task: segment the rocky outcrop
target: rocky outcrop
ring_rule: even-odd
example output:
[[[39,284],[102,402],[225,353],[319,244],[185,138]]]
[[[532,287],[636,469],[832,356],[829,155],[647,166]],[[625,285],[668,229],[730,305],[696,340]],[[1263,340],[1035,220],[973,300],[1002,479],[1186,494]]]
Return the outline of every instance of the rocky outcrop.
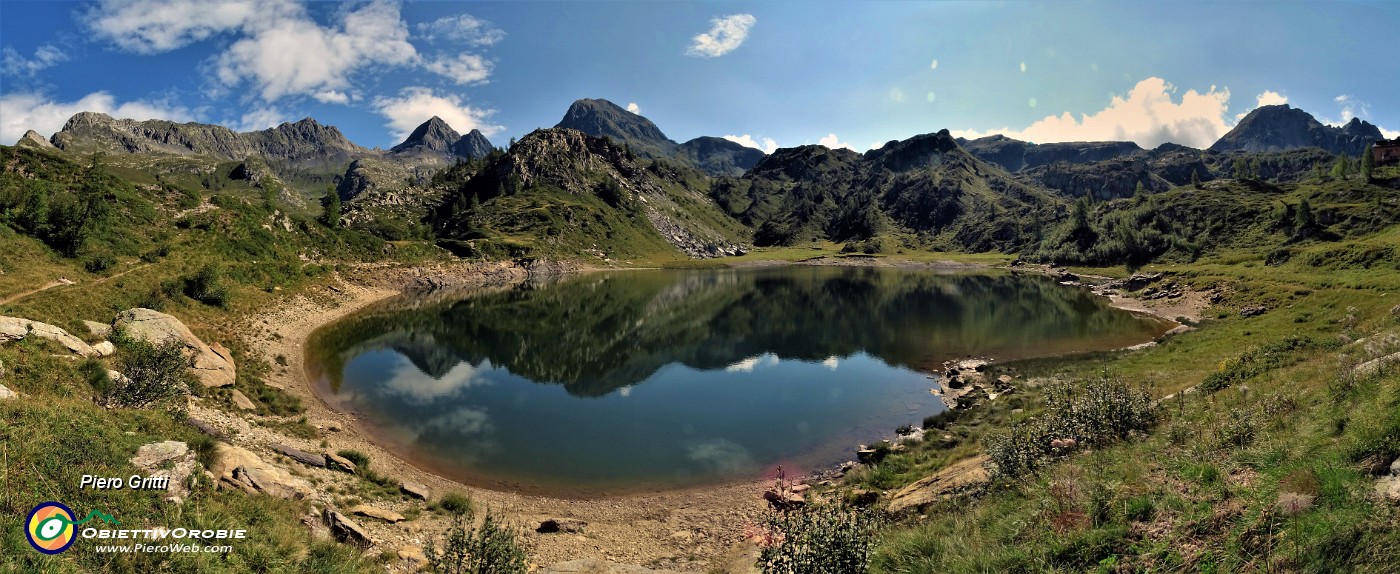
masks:
[[[206,344],[192,333],[186,326],[175,317],[146,308],[135,308],[120,313],[113,324],[114,328],[120,329],[128,336],[154,344],[161,344],[168,340],[178,340],[184,347],[184,353],[191,361],[191,368],[196,378],[206,387],[223,387],[233,385],[237,376],[230,352],[220,345],[216,348]]]
[[[316,467],[324,468],[326,465],[326,460],[324,456],[319,454],[310,453],[285,445],[273,445],[272,450],[304,464]]]
[[[323,518],[334,536],[341,541],[365,547],[371,546],[374,542],[366,530],[343,514],[330,508],[326,508],[323,512]]]
[[[392,524],[405,520],[405,517],[394,511],[362,504],[351,508],[347,511],[351,514],[373,518]]]
[[[24,147],[36,149],[58,151],[58,148],[41,135],[33,130],[29,130],[15,143],[16,147]]]
[[[208,470],[218,479],[221,488],[232,488],[254,494],[262,494],[288,499],[303,499],[313,492],[311,485],[302,479],[293,476],[284,469],[267,463],[251,451],[219,441],[215,446],[214,459]]]
[[[989,482],[989,476],[985,467],[988,460],[985,455],[979,455],[956,463],[934,474],[919,480],[903,488],[892,495],[888,509],[889,513],[898,513],[908,509],[916,509],[949,497],[959,492]]]
[[[357,473],[357,468],[354,462],[347,459],[336,454],[327,452],[323,455],[325,459],[326,467],[343,471],[352,474]]]
[[[255,411],[257,408],[255,404],[245,395],[240,390],[235,389],[231,391],[231,399],[235,407],[244,411]]]
[[[13,391],[2,385],[0,385],[0,400],[4,400],[13,399],[19,398],[19,394]]]
[[[411,497],[426,501],[430,498],[431,493],[427,486],[420,483],[404,481],[400,485],[400,490]]]
[[[129,462],[146,471],[149,477],[168,477],[167,493],[177,501],[188,495],[188,480],[196,466],[196,457],[189,449],[186,443],[178,441],[166,441],[144,445],[139,448],[136,454]]]
[[[98,352],[86,343],[70,334],[65,330],[52,325],[23,318],[0,316],[0,343],[22,340],[27,337],[32,336],[52,340],[62,345],[74,353],[86,357],[98,356]]]

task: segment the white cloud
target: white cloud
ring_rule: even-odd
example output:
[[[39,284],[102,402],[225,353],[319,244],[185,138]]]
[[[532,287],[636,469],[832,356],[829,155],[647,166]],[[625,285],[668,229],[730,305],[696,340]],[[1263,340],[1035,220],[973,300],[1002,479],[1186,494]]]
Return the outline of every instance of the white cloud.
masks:
[[[345,15],[339,29],[323,27],[308,18],[292,19],[276,22],[234,43],[216,62],[217,76],[225,85],[234,86],[247,79],[258,87],[264,100],[273,101],[286,96],[344,89],[350,86],[349,75],[360,68],[376,64],[403,65],[416,62],[419,54],[407,40],[407,27],[400,17],[398,5],[377,0]]]
[[[460,362],[453,366],[440,378],[435,378],[420,371],[409,363],[407,359],[400,358],[403,364],[381,388],[385,394],[399,395],[407,402],[418,404],[428,404],[440,399],[458,394],[460,390],[476,386],[490,384],[490,380],[482,374],[490,368],[489,362],[481,367],[474,366],[467,362]]]
[[[304,5],[288,0],[158,0],[140,3],[106,0],[86,12],[85,23],[98,38],[110,40],[122,49],[146,55],[165,52],[224,33],[236,34],[239,38],[213,60],[213,75],[224,87],[235,87],[246,81],[252,85],[266,102],[289,96],[324,96],[351,86],[350,76],[359,69],[377,65],[412,65],[421,61],[415,48],[407,41],[408,30],[400,15],[399,5],[386,0],[377,0],[341,14],[336,25],[323,27],[310,17]]]
[[[285,122],[286,114],[280,110],[273,107],[257,107],[243,114],[238,121],[225,123],[232,129],[239,132],[257,131],[275,127]]]
[[[818,141],[819,144],[831,149],[844,148],[853,150],[855,149],[852,145],[840,141],[837,135],[833,133],[830,133]]]
[[[756,23],[756,18],[748,14],[737,14],[711,20],[712,27],[709,31],[695,36],[691,45],[686,52],[687,55],[703,57],[718,57],[737,49],[746,39],[750,28]]]
[[[336,90],[325,90],[312,94],[313,98],[323,103],[327,103],[346,104],[350,101],[350,97],[346,93]]]
[[[762,139],[753,137],[748,134],[744,134],[739,136],[733,135],[726,135],[722,138],[748,147],[762,150],[766,153],[770,154],[779,148],[777,142],[771,138],[763,137]]]
[[[1151,77],[1138,83],[1126,97],[1114,96],[1107,108],[1091,114],[1082,114],[1078,120],[1069,111],[1057,116],[1048,116],[1019,131],[1007,128],[982,132],[975,130],[959,130],[952,132],[954,136],[972,139],[999,133],[1013,138],[1039,143],[1079,141],[1133,141],[1146,149],[1168,142],[1200,148],[1208,147],[1229,130],[1225,114],[1230,95],[1229,89],[1212,87],[1205,94],[1190,89],[1177,101],[1172,100],[1176,88],[1161,78]]]
[[[192,114],[185,108],[160,102],[134,101],[118,103],[115,97],[104,91],[98,91],[71,102],[56,102],[37,94],[13,93],[0,96],[0,142],[10,144],[16,141],[29,129],[48,136],[61,129],[74,114],[84,111],[104,113],[117,118],[126,118],[138,120],[163,119],[180,122],[194,120]]]
[[[492,63],[480,56],[466,53],[454,57],[440,57],[426,63],[425,68],[429,71],[449,78],[459,85],[466,85],[484,82],[490,75],[492,68]]]
[[[1387,139],[1395,139],[1400,138],[1400,131],[1396,131],[1388,130],[1382,127],[1377,126],[1383,137]]]
[[[438,95],[428,88],[420,87],[410,87],[402,90],[397,98],[380,97],[374,99],[373,105],[380,114],[389,120],[387,124],[393,136],[399,141],[406,137],[419,125],[433,116],[439,117],[459,133],[466,133],[476,128],[488,137],[504,130],[502,126],[487,123],[486,118],[493,114],[494,110],[478,108],[465,104],[457,94]]]
[[[4,47],[3,52],[3,62],[0,66],[0,71],[7,75],[20,75],[33,76],[38,72],[53,66],[60,62],[68,60],[68,55],[58,48],[52,45],[45,45],[36,49],[33,58],[26,58],[12,47]]]
[[[1343,94],[1335,97],[1334,100],[1340,108],[1340,118],[1334,121],[1328,120],[1321,120],[1325,123],[1336,125],[1342,125],[1348,122],[1355,117],[1369,117],[1369,103],[1358,99],[1355,96]]]
[[[1256,97],[1256,107],[1260,107],[1268,105],[1276,105],[1285,104],[1288,102],[1288,98],[1280,93],[1269,90],[1267,90]]]
[[[821,364],[830,370],[834,371],[838,368],[840,363],[839,358],[835,356],[831,356],[824,360],[819,364]]]
[[[416,26],[422,38],[427,41],[434,42],[441,40],[461,42],[471,46],[490,46],[502,41],[507,33],[495,27],[489,22],[467,14],[441,18],[430,23],[421,23]]]
[[[626,105],[626,110],[634,114],[640,114],[640,109],[637,103],[631,102]]]
[[[939,62],[937,59],[933,59],[931,63],[930,68],[932,70],[936,70],[939,64]]]
[[[138,3],[120,0],[103,0],[83,15],[84,22],[100,38],[110,40],[124,50],[145,54],[152,54],[173,50],[226,31],[241,30],[247,33],[270,26],[279,21],[308,19],[303,6],[289,0],[156,0]]]

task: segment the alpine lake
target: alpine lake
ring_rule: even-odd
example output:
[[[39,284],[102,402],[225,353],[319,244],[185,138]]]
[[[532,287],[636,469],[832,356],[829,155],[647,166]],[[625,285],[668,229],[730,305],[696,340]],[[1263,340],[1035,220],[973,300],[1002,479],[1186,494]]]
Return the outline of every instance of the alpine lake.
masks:
[[[494,289],[397,297],[319,329],[307,343],[307,368],[320,397],[335,409],[352,412],[378,444],[425,469],[477,487],[587,497],[755,480],[779,465],[798,473],[853,459],[855,446],[891,436],[898,425],[914,425],[945,408],[933,393],[943,361],[982,356],[1001,361],[1121,348],[1155,339],[1175,323],[1115,309],[1086,289],[1061,285],[1044,276],[983,270],[968,272],[872,267],[787,266],[744,269],[603,271]]]

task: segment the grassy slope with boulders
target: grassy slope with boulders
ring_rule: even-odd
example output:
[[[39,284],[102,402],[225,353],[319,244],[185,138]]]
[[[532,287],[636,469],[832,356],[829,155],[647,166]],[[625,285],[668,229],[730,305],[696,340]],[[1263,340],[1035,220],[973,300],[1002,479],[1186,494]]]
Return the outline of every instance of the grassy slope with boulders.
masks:
[[[0,145],[0,292],[9,295],[38,289],[61,277],[74,282],[34,293],[0,306],[0,314],[49,322],[91,342],[97,342],[80,321],[110,322],[119,311],[140,305],[177,315],[204,341],[220,341],[232,348],[239,368],[235,387],[254,400],[259,414],[273,416],[289,433],[306,428],[298,400],[261,382],[268,366],[242,346],[233,328],[238,318],[285,297],[327,284],[342,264],[386,259],[410,263],[444,257],[432,246],[393,244],[354,230],[328,228],[265,190],[225,181],[208,189],[196,179],[172,183],[108,164],[92,169],[92,158]],[[117,368],[127,350],[103,360],[72,360],[65,349],[45,340],[31,338],[0,346],[4,385],[23,396],[0,402],[0,537],[0,571],[32,572],[255,571],[338,572],[374,571],[374,563],[353,547],[315,539],[300,521],[310,504],[216,490],[203,480],[181,506],[163,502],[159,492],[79,490],[81,474],[127,477],[139,471],[129,461],[140,445],[167,440],[186,441],[207,461],[212,442],[186,423],[178,410],[105,408],[96,404],[106,369]],[[218,528],[247,527],[251,539],[235,542],[229,554],[99,554],[81,547],[51,559],[29,549],[20,525],[31,507],[46,500],[59,500],[81,514],[96,507],[115,516],[125,529],[161,525]],[[44,205],[51,214],[81,203],[88,192],[110,199],[110,212],[90,226],[70,258],[60,253],[51,221],[36,232],[25,206]],[[228,389],[201,391],[206,398],[231,409]]]
[[[1092,382],[1108,376],[1160,398],[1153,425],[1122,442],[1056,454],[1031,473],[996,479],[989,485],[900,518],[883,535],[872,566],[875,572],[1099,571],[1306,572],[1386,572],[1400,564],[1400,508],[1375,496],[1375,481],[1400,454],[1400,367],[1363,375],[1352,374],[1356,364],[1400,350],[1400,230],[1395,189],[1351,180],[1284,186],[1241,182],[1201,190],[1181,188],[1145,199],[1168,211],[1191,195],[1232,192],[1211,212],[1236,233],[1204,230],[1193,237],[1202,253],[1161,256],[1182,262],[1148,265],[1143,271],[1163,272],[1195,289],[1222,294],[1195,329],[1146,350],[1000,364],[991,371],[1031,382],[1010,395],[954,420],[931,421],[930,440],[849,477],[852,486],[892,491],[1015,434],[1008,430],[1045,417],[1043,380],[1071,381],[1084,397],[1102,388]],[[1308,230],[1288,229],[1283,207],[1306,198],[1327,216]],[[1094,225],[1139,209],[1130,198],[1123,207],[1095,206]],[[1082,273],[1125,275],[1121,268],[1075,268]],[[1240,308],[1266,306],[1263,315],[1242,318]]]

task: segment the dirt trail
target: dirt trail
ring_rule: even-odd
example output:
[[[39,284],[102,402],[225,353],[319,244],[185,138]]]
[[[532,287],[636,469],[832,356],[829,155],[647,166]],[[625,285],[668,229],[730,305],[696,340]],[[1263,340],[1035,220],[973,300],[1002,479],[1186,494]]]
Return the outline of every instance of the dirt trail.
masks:
[[[56,287],[75,284],[76,282],[62,278],[57,280],[51,281],[37,288],[22,292],[6,297],[0,299],[0,305],[10,304],[37,293]]]

